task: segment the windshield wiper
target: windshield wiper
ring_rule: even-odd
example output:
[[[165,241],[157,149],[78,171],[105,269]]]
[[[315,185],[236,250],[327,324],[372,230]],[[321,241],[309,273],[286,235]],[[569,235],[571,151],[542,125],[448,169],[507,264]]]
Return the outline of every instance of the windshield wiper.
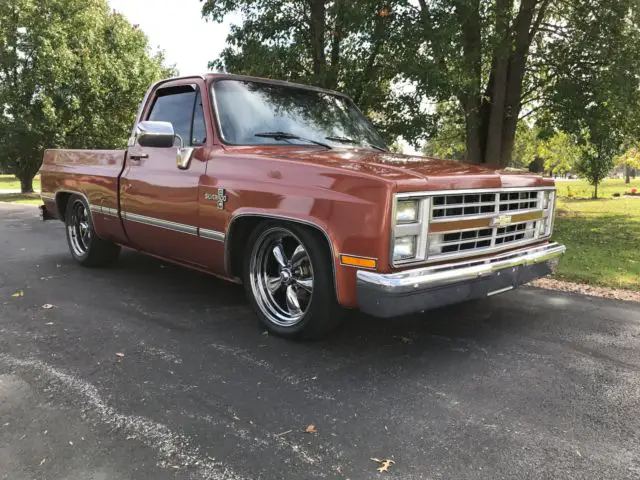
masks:
[[[324,147],[328,149],[333,149],[330,145],[311,139],[302,137],[292,133],[286,132],[276,131],[278,132],[266,132],[256,133],[255,136],[260,137],[272,138],[278,141],[281,140],[298,140],[305,141]]]
[[[341,143],[347,143],[352,144],[363,145],[380,151],[387,152],[387,150],[379,146],[369,143],[365,141],[360,141],[352,139],[347,137],[333,136],[324,137],[328,140],[335,141]]]

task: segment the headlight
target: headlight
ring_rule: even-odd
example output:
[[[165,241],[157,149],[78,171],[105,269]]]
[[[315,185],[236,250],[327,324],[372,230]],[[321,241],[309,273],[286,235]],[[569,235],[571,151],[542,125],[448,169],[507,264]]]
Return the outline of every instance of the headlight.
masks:
[[[393,260],[399,260],[416,257],[416,236],[403,236],[395,239],[394,247],[393,252]]]
[[[397,202],[396,211],[396,222],[401,224],[406,223],[412,223],[417,221],[419,208],[417,200],[403,200]]]

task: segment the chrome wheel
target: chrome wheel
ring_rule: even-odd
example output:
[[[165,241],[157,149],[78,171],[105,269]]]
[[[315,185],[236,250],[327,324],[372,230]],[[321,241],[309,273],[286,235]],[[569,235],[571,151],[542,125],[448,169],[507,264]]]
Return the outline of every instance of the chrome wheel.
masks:
[[[300,239],[288,230],[281,228],[271,228],[262,233],[255,243],[249,266],[249,279],[253,295],[259,308],[268,320],[281,327],[292,327],[302,320],[312,301],[314,279],[312,263],[309,255]]]
[[[82,201],[78,200],[72,205],[71,215],[67,227],[71,247],[75,255],[79,257],[82,257],[86,255],[89,249],[91,240],[91,229],[89,221],[89,215],[85,205]]]

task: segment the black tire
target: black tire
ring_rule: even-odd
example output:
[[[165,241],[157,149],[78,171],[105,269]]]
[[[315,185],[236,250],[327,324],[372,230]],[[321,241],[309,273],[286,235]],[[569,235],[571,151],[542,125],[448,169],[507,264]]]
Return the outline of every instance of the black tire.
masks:
[[[316,339],[326,335],[338,326],[346,311],[337,303],[331,254],[329,248],[322,236],[309,228],[291,223],[281,223],[266,221],[257,226],[250,236],[246,245],[243,266],[243,281],[247,296],[262,325],[276,335],[291,339]],[[283,310],[289,307],[287,280],[280,279],[281,285],[276,292],[269,295],[269,289],[266,282],[267,276],[258,274],[260,264],[271,265],[279,269],[279,275],[283,276],[282,269],[275,258],[266,258],[267,252],[274,252],[263,245],[273,236],[284,235],[282,243],[286,251],[288,242],[299,242],[308,258],[303,260],[299,267],[292,267],[290,285],[297,290],[296,296],[300,307],[305,307],[301,316],[290,325],[284,325],[276,306],[272,305],[271,299],[277,303],[282,288],[286,305]],[[287,253],[292,256],[290,265],[295,264],[297,248],[292,252],[293,247],[289,245]],[[312,293],[307,292],[309,274],[312,282]],[[303,278],[296,278],[296,272],[300,273]],[[264,284],[258,278],[265,278]],[[301,287],[303,281],[306,285]]]
[[[95,233],[91,212],[88,204],[84,197],[77,195],[72,195],[69,199],[66,207],[65,222],[65,229],[67,241],[71,255],[77,262],[86,267],[104,267],[112,265],[117,259],[121,249],[119,245],[113,243],[99,238]]]

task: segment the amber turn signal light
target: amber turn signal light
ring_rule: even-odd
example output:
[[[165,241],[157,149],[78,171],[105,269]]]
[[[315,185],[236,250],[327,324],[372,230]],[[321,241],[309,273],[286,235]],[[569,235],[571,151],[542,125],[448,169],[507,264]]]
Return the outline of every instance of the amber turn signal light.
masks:
[[[350,266],[368,268],[375,269],[377,266],[377,260],[369,258],[365,258],[357,257],[346,255],[340,255],[341,264]]]

